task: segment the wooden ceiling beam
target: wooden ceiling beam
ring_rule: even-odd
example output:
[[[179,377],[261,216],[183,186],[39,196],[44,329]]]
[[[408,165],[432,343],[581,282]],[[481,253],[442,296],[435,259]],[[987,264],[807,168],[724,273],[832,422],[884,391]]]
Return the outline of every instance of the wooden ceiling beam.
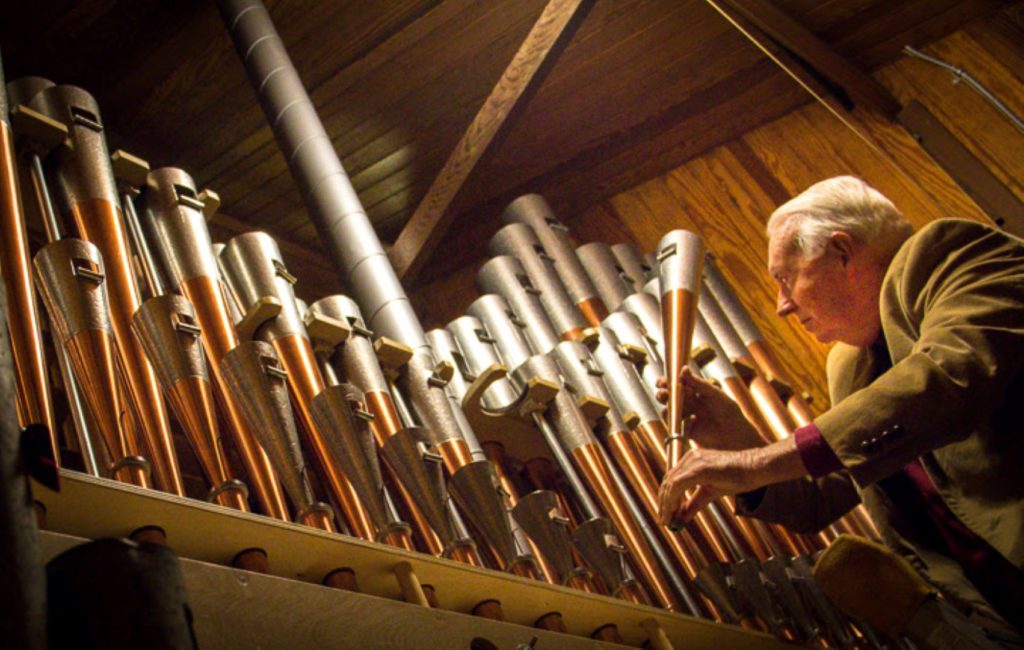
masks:
[[[769,0],[705,0],[717,11],[815,96],[825,87],[844,104],[851,102],[868,107],[893,120],[901,108],[900,104],[881,84],[837,52],[808,29],[785,13]]]
[[[595,0],[550,0],[510,63],[476,115],[398,237],[388,257],[401,279],[413,281],[456,217],[448,209],[478,163],[494,142],[509,129],[570,41],[592,6]]]

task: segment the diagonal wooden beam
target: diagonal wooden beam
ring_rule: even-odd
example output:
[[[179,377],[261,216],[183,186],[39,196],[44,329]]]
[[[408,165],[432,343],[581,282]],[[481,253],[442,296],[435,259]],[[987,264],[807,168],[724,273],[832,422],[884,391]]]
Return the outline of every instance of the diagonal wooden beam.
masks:
[[[477,164],[500,135],[506,133],[570,41],[596,0],[550,0],[497,83],[485,101],[398,237],[389,254],[390,260],[401,280],[413,281],[456,217],[448,210]]]
[[[844,103],[848,100],[874,109],[889,119],[894,119],[901,108],[900,104],[881,84],[833,49],[800,23],[789,16],[769,0],[705,0],[814,95],[824,86]],[[803,71],[780,60],[780,50],[791,65],[795,61]]]

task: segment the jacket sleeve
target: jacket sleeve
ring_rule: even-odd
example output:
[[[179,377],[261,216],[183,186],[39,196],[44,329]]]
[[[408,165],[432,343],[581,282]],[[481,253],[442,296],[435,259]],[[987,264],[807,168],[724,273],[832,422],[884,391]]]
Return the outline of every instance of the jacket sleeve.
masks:
[[[837,472],[818,479],[802,478],[771,485],[752,492],[736,495],[736,514],[781,524],[796,532],[812,534],[820,531],[860,503],[858,492],[845,472]]]
[[[915,457],[964,438],[990,418],[1003,403],[1008,387],[1020,371],[1024,354],[1024,246],[1020,240],[979,224],[963,221],[935,221],[907,242],[889,268],[881,298],[883,326],[891,350],[903,345],[907,354],[869,385],[853,393],[814,421],[857,485],[864,487],[898,471]]]

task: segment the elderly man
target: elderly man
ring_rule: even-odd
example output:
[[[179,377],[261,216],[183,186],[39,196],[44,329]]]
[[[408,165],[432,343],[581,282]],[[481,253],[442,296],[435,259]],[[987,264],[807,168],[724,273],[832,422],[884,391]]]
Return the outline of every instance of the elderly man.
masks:
[[[779,285],[778,315],[793,316],[821,342],[836,342],[828,355],[827,374],[833,407],[787,439],[765,447],[734,404],[710,383],[685,375],[686,400],[697,419],[693,437],[704,448],[689,452],[666,477],[660,493],[662,523],[688,518],[717,496],[736,493],[739,513],[776,522],[799,531],[817,532],[863,500],[887,545],[904,556],[945,593],[984,618],[1007,621],[1024,630],[1024,375],[1024,242],[988,226],[961,220],[938,220],[913,235],[910,225],[887,198],[854,177],[839,177],[820,182],[777,209],[768,220],[769,272]],[[696,489],[688,501],[683,490]]]

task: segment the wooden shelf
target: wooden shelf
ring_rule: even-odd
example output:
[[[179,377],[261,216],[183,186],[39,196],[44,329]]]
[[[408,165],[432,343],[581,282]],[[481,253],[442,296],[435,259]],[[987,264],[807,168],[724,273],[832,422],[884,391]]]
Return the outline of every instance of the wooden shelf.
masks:
[[[677,647],[778,648],[791,647],[767,635],[605,597],[365,541],[69,471],[62,471],[60,494],[34,483],[34,496],[47,507],[47,531],[87,539],[123,536],[144,525],[160,525],[167,533],[168,545],[183,559],[196,561],[196,567],[186,561],[189,575],[207,574],[211,587],[188,588],[194,609],[216,608],[213,612],[197,613],[197,620],[228,608],[240,625],[264,628],[288,641],[287,646],[265,641],[263,647],[319,647],[314,641],[337,647],[337,638],[326,644],[323,629],[359,627],[367,635],[376,627],[410,628],[403,630],[379,629],[380,643],[363,636],[364,647],[469,647],[469,640],[479,635],[504,648],[528,643],[533,636],[550,640],[537,648],[602,647],[587,636],[600,626],[614,622],[626,644],[639,646],[648,639],[640,623],[653,617]],[[410,563],[422,583],[434,585],[441,609],[429,610],[402,602],[393,567],[404,560]],[[268,551],[271,575],[265,576],[226,567],[238,551],[255,546]],[[355,570],[362,595],[319,586],[326,572],[345,566]],[[500,599],[507,622],[503,623],[466,615],[478,602],[490,598]],[[530,628],[537,618],[552,611],[561,612],[572,637]],[[224,601],[241,581],[253,588],[245,591],[245,608]],[[278,593],[291,593],[293,602],[283,605]],[[447,634],[434,631],[440,621]],[[498,642],[515,638],[513,646]],[[239,636],[251,631],[238,629]],[[414,631],[422,623],[423,633]]]

